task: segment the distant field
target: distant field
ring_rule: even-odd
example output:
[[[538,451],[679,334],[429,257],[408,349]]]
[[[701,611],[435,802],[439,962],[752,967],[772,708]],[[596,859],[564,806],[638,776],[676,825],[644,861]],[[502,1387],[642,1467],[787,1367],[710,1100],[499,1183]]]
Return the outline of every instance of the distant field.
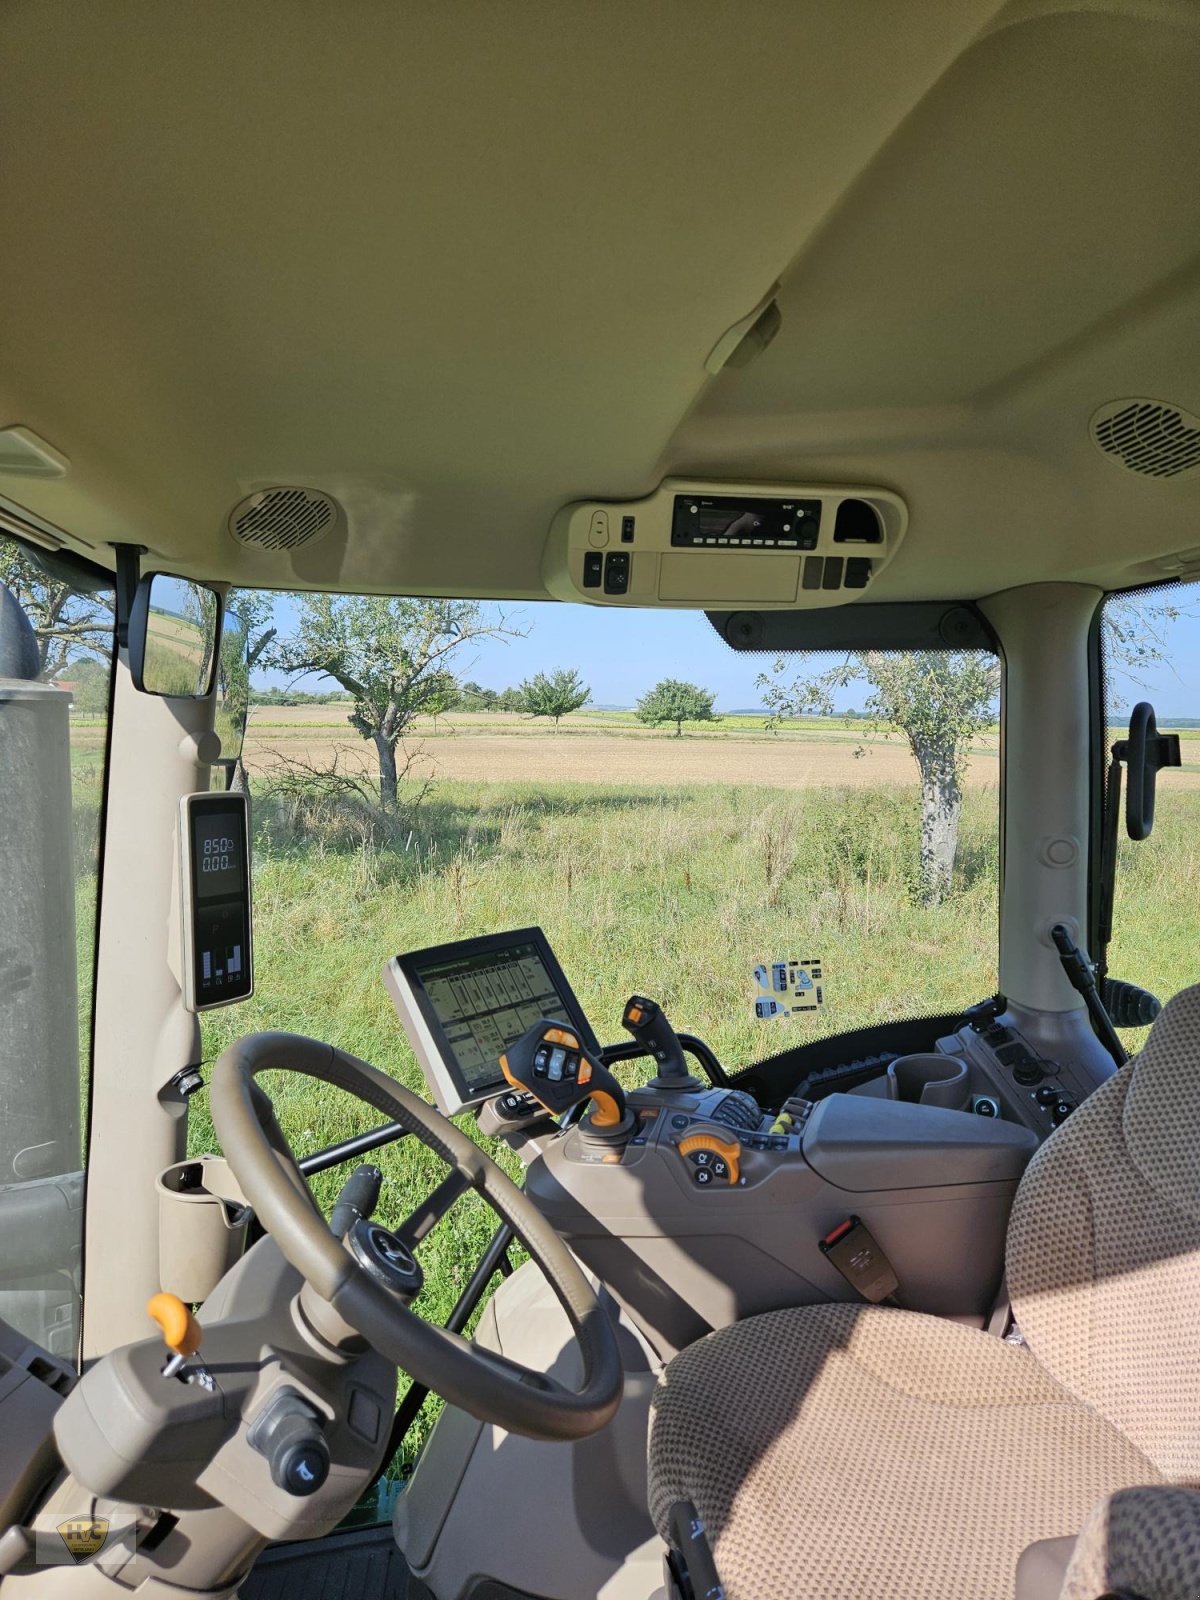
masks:
[[[907,742],[901,735],[877,733],[863,721],[839,718],[806,719],[771,733],[760,716],[732,716],[712,724],[686,724],[682,739],[669,728],[649,729],[628,712],[582,712],[565,719],[557,733],[549,722],[509,713],[460,713],[417,721],[406,742],[413,776],[465,782],[579,782],[605,785],[740,784],[786,789],[912,785],[915,770]],[[344,770],[374,774],[375,752],[347,723],[343,706],[252,707],[247,743],[247,766],[254,775],[267,779],[287,765],[327,766],[336,756]],[[999,734],[987,731],[974,742],[967,782],[970,787],[995,787],[999,781]],[[1200,787],[1200,730],[1183,730],[1184,768],[1168,780],[1182,788]]]

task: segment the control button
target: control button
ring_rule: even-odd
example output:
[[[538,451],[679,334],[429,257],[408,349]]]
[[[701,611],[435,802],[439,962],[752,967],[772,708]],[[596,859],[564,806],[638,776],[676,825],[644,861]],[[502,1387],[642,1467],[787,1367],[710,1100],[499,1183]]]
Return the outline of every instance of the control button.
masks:
[[[605,510],[597,509],[592,514],[589,527],[588,537],[590,545],[597,549],[602,549],[609,544],[609,525],[608,514]]]
[[[694,1180],[697,1185],[704,1186],[713,1183],[714,1176],[711,1169],[700,1167],[695,1170],[694,1175]]]
[[[296,1390],[284,1388],[277,1391],[246,1436],[249,1445],[267,1458],[273,1482],[287,1493],[302,1497],[316,1493],[327,1480],[330,1467],[330,1450],[321,1428],[321,1419],[313,1407]]]
[[[1051,1107],[1061,1099],[1061,1090],[1054,1084],[1045,1084],[1037,1090],[1035,1097],[1036,1103],[1044,1107]]]
[[[630,571],[630,557],[628,552],[618,551],[610,551],[605,558],[604,579],[604,591],[609,594],[624,594],[628,591]]]
[[[1076,1108],[1074,1103],[1065,1099],[1061,1099],[1053,1106],[1051,1114],[1055,1126],[1061,1125]]]
[[[671,1127],[676,1130],[681,1130],[685,1128],[689,1125],[691,1119],[685,1115],[676,1113],[671,1118]]]
[[[701,1167],[710,1165],[712,1161],[712,1152],[705,1149],[701,1149],[693,1154],[690,1158],[694,1164]]]
[[[872,564],[870,558],[847,558],[846,563],[844,581],[844,588],[863,589],[867,587],[871,578]]]
[[[601,586],[603,574],[603,555],[598,551],[590,550],[584,553],[583,568],[583,587],[588,588],[596,588]]]
[[[767,1148],[771,1150],[786,1151],[788,1147],[788,1140],[786,1136],[771,1136],[768,1141]]]
[[[1000,1114],[999,1104],[994,1097],[983,1095],[975,1097],[972,1105],[972,1109],[976,1115],[993,1119],[998,1118]]]
[[[566,1059],[566,1051],[561,1047],[555,1047],[550,1053],[547,1076],[551,1082],[561,1082],[563,1077],[563,1069]]]
[[[722,1181],[728,1181],[729,1177],[729,1169],[727,1164],[721,1157],[717,1157],[713,1160],[711,1169],[714,1179]]]
[[[563,1068],[563,1078],[568,1081],[574,1081],[577,1077],[579,1066],[579,1056],[571,1053],[566,1055],[566,1057]]]
[[[623,515],[621,522],[621,542],[628,544],[634,542],[636,518],[632,515]]]

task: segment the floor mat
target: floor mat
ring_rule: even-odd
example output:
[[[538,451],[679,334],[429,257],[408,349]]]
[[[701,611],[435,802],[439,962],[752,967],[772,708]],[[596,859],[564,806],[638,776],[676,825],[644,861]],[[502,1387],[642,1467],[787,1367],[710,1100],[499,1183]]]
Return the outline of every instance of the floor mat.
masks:
[[[268,1547],[238,1591],[242,1600],[407,1600],[409,1593],[408,1569],[390,1525],[331,1535],[326,1539]]]

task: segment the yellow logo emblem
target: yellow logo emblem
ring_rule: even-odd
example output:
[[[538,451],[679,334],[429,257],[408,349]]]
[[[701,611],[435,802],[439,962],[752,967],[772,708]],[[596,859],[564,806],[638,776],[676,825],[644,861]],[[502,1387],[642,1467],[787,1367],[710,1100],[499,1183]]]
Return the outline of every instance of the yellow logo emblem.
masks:
[[[103,1547],[109,1531],[109,1519],[88,1517],[68,1519],[58,1524],[56,1529],[73,1559],[78,1562],[97,1553]]]

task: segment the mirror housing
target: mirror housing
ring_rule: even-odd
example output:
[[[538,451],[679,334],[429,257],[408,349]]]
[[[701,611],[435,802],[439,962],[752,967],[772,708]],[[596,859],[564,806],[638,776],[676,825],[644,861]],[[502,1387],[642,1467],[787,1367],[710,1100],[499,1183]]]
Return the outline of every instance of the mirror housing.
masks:
[[[129,666],[135,687],[143,693],[176,698],[205,698],[212,690],[216,672],[223,603],[216,591],[193,580],[160,573],[150,573],[140,579],[130,608],[128,635]]]

